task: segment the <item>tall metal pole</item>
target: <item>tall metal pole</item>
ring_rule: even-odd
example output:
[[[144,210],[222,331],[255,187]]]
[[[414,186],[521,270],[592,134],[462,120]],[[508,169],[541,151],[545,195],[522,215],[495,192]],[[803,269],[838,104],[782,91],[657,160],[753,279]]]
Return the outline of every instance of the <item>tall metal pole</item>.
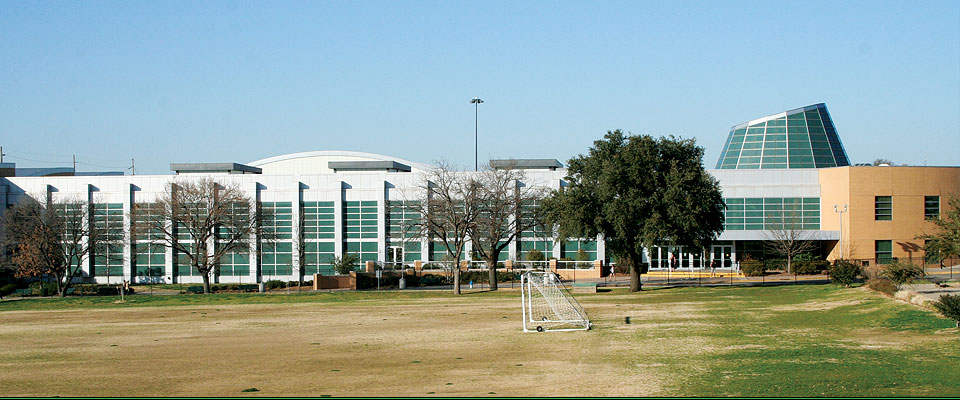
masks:
[[[484,102],[483,100],[475,96],[470,102],[475,105],[475,171],[478,171],[478,108],[479,104]]]
[[[844,258],[844,250],[842,244],[843,244],[842,240],[843,240],[842,236],[843,232],[842,227],[842,214],[847,211],[848,205],[844,205],[842,210],[840,210],[838,205],[835,204],[834,209],[835,207],[835,213],[839,214],[839,218],[840,236],[838,241],[838,245],[840,248],[840,259],[843,260]]]
[[[475,106],[475,171],[478,171],[478,107],[479,103],[476,103]]]

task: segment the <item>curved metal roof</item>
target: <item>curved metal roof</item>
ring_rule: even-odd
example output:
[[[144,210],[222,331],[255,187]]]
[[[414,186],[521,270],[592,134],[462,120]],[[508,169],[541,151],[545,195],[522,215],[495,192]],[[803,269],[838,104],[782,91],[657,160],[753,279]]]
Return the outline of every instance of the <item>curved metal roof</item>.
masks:
[[[336,157],[340,156],[347,157],[352,157],[368,159],[372,161],[395,161],[412,167],[416,169],[431,169],[432,167],[426,164],[411,161],[400,158],[384,155],[372,153],[351,151],[309,151],[307,152],[302,152],[286,154],[276,156],[254,161],[246,164],[255,167],[262,167],[268,164],[276,162],[303,158],[326,157]]]

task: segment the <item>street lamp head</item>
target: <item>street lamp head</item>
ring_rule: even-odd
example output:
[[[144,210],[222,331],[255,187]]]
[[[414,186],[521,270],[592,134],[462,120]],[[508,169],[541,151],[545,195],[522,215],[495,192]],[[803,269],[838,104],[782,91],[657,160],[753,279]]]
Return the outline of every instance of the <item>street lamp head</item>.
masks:
[[[472,104],[479,104],[484,102],[483,100],[477,97],[475,97],[469,102]]]

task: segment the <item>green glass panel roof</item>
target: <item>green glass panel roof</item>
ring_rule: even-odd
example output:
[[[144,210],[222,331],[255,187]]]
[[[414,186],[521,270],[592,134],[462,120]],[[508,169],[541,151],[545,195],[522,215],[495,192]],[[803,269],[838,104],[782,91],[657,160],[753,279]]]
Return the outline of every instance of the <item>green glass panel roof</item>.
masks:
[[[731,129],[716,166],[723,169],[744,169],[825,168],[851,165],[825,105],[821,103],[771,115],[737,125]]]

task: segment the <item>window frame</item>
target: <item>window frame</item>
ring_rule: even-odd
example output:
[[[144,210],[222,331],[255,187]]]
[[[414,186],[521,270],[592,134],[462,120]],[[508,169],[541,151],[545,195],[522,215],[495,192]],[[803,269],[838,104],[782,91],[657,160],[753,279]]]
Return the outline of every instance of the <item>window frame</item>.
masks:
[[[924,220],[938,220],[940,217],[940,196],[939,195],[935,196],[924,196]],[[933,209],[927,205],[930,204],[931,200],[935,200],[936,206],[935,212],[931,213],[930,210]]]
[[[888,195],[889,196],[875,196],[875,221],[892,221],[892,196]],[[881,208],[881,205],[886,205],[887,207]],[[885,201],[881,201],[882,198],[888,199]],[[885,209],[886,213],[882,213]]]

